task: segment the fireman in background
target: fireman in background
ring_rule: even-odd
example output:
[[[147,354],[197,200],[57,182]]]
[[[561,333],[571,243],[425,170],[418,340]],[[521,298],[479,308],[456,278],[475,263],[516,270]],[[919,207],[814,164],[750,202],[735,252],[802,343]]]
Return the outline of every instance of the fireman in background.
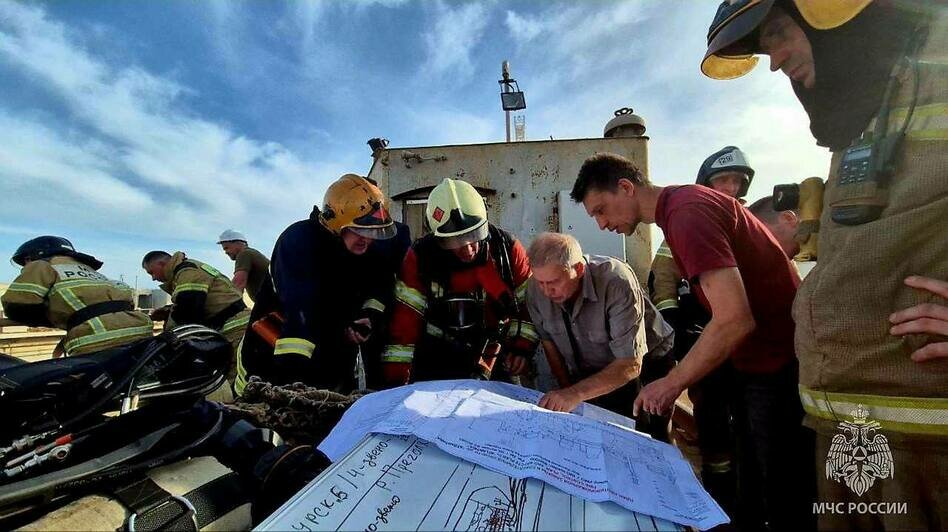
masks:
[[[265,285],[258,295],[239,359],[237,394],[241,393],[251,375],[275,384],[302,382],[312,386],[348,393],[357,386],[356,369],[358,354],[371,358],[366,351],[374,339],[386,332],[385,322],[391,302],[396,272],[411,241],[407,226],[394,223],[385,207],[386,199],[378,187],[364,177],[346,173],[328,188],[321,208],[314,207],[310,217],[290,225],[277,240],[271,260],[272,287]]]
[[[733,515],[735,510],[736,474],[733,462],[733,437],[728,399],[733,377],[730,362],[726,362],[688,389],[688,393],[694,407],[693,412],[698,432],[699,448],[702,459],[702,480],[709,492],[726,512]],[[653,260],[649,283],[652,301],[665,319],[675,330],[675,354],[679,361],[690,350],[710,317],[691,291],[689,281],[682,277],[668,245],[663,241]],[[699,169],[696,183],[741,200],[747,194],[754,172],[743,152],[735,146],[727,146],[706,158]]]
[[[103,262],[85,253],[77,252],[69,240],[55,236],[41,236],[25,242],[16,251],[11,260],[23,269],[0,299],[7,318],[30,326],[51,327],[65,330],[66,334],[54,355],[82,355],[122,346],[153,335],[153,323],[146,314],[134,311],[134,291],[123,283],[110,280],[99,272]]]
[[[178,251],[173,255],[161,250],[150,252],[143,257],[142,266],[152,279],[161,283],[161,288],[172,296],[171,313],[165,321],[165,330],[188,324],[198,324],[220,331],[231,345],[235,354],[227,373],[228,382],[233,386],[236,374],[236,354],[250,316],[250,312],[243,300],[242,291],[237,289],[228,277],[211,266],[187,257],[184,252]],[[231,401],[230,394],[221,390],[221,395],[210,396],[214,400]]]
[[[539,340],[524,303],[530,271],[525,249],[513,236],[489,223],[485,201],[472,185],[461,180],[445,179],[430,192],[426,209],[426,218],[432,233],[418,240],[405,257],[395,289],[396,305],[390,330],[389,344],[383,353],[383,373],[390,386],[425,380],[469,378],[507,380],[526,371]]]
[[[874,513],[870,512],[819,513],[819,528],[857,530],[944,530],[948,521],[948,398],[948,350],[946,346],[948,294],[941,286],[948,278],[948,52],[948,9],[943,2],[917,1],[894,2],[790,0],[766,1],[742,0],[722,3],[708,32],[708,49],[700,70],[713,79],[736,79],[754,67],[759,53],[769,56],[771,71],[783,70],[810,120],[810,129],[818,144],[833,151],[819,227],[819,260],[799,289],[794,303],[795,349],[800,365],[800,395],[807,415],[803,423],[816,431],[818,502],[851,506],[899,501],[905,512]],[[849,441],[843,421],[860,433],[860,440]]]

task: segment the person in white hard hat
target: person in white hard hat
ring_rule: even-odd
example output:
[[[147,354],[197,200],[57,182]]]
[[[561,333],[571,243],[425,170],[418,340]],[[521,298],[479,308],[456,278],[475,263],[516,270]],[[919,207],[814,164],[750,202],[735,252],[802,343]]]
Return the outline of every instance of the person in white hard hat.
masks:
[[[236,263],[232,282],[238,290],[246,290],[251,300],[255,299],[265,281],[269,276],[269,260],[257,250],[248,246],[247,238],[244,234],[229,228],[219,235],[218,242],[227,256]]]

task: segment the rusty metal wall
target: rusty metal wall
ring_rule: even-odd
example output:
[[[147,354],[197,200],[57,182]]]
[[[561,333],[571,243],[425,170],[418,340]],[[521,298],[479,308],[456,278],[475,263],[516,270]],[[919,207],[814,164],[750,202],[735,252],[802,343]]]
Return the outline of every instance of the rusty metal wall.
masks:
[[[561,190],[570,190],[584,158],[599,152],[614,152],[629,158],[648,174],[647,137],[636,138],[582,139],[385,149],[374,163],[369,176],[377,181],[390,198],[419,188],[434,186],[446,177],[463,179],[478,187],[496,192],[487,197],[489,216],[493,223],[513,233],[527,246],[539,232],[558,230],[557,193]],[[625,239],[627,259],[642,283],[646,282],[651,260],[651,227],[643,223],[634,235]],[[391,209],[393,217],[401,221],[404,203],[395,200]]]

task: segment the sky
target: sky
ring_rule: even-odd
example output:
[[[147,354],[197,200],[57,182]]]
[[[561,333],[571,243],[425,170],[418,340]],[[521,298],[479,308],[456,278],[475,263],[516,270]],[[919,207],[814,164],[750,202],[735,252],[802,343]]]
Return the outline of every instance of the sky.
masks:
[[[140,270],[140,258],[151,249],[179,250],[228,272],[233,266],[214,241],[223,229],[243,230],[252,245],[269,255],[278,234],[290,223],[306,217],[332,181],[345,172],[366,174],[372,164],[367,139],[386,136],[394,147],[503,141],[505,128],[496,84],[505,58],[526,95],[526,140],[600,137],[615,108],[631,107],[648,121],[650,178],[658,184],[691,183],[702,160],[725,145],[739,145],[758,172],[747,196],[751,200],[770,194],[774,185],[826,174],[830,153],[814,144],[807,118],[782,74],[768,72],[766,57],[752,74],[731,82],[706,79],[698,69],[717,2],[631,0],[566,2],[539,0],[452,1],[352,0],[335,2],[275,1],[200,1],[122,2],[99,0],[20,3],[0,0],[0,258],[0,282],[13,280],[19,269],[6,260],[23,241],[46,233],[68,237],[76,247],[105,261],[104,273],[144,289],[158,286]]]

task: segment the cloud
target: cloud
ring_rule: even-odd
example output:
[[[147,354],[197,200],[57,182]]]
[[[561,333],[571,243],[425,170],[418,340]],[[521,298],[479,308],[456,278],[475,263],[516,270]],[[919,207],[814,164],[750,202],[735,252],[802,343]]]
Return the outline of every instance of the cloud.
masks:
[[[5,202],[4,217],[26,225],[53,227],[73,233],[91,229],[113,234],[137,235],[144,243],[164,234],[180,241],[206,241],[224,226],[243,226],[271,241],[289,221],[306,215],[330,179],[342,172],[338,163],[305,160],[279,143],[249,138],[231,129],[229,125],[203,118],[186,103],[195,90],[134,65],[110,64],[85,48],[81,38],[34,6],[3,2],[0,6],[0,61],[9,64],[23,82],[33,84],[66,110],[56,116],[18,109],[0,109],[0,196],[18,198],[18,202]]]
[[[462,80],[468,79],[474,73],[474,65],[471,59],[472,52],[483,36],[489,20],[491,3],[480,3],[448,4],[439,0],[435,6],[433,28],[424,34],[428,58],[423,68],[426,76],[438,76],[453,74]]]
[[[618,107],[632,107],[647,120],[649,140],[649,169],[651,178],[660,185],[691,183],[703,158],[727,144],[736,144],[746,152],[757,172],[749,193],[751,200],[770,194],[775,184],[799,181],[811,175],[824,176],[829,166],[829,153],[816,145],[808,130],[808,119],[785,78],[761,68],[741,79],[724,82],[706,79],[697,68],[706,46],[705,34],[715,6],[711,4],[692,9],[671,9],[663,3],[617,2],[609,3],[548,3],[539,12],[506,11],[505,25],[512,41],[517,44],[518,78],[531,106],[526,110],[528,138],[544,138],[551,133],[558,138],[601,136],[605,124]],[[656,246],[662,235],[656,226],[653,233]]]
[[[0,242],[9,245],[23,227],[105,241],[137,260],[142,252],[155,247],[182,247],[198,253],[217,253],[212,240],[226,226],[244,230],[266,252],[285,225],[307,214],[332,179],[348,171],[366,171],[370,163],[365,138],[387,134],[396,146],[487,142],[502,139],[503,125],[495,83],[499,61],[509,58],[527,99],[527,139],[598,137],[615,108],[631,106],[649,122],[650,175],[661,184],[691,182],[703,157],[729,143],[743,147],[758,170],[750,199],[764,195],[773,184],[820,174],[829,165],[827,152],[815,146],[807,131],[807,120],[784,78],[763,69],[731,82],[709,81],[697,70],[714,4],[689,4],[687,9],[646,2],[420,2],[366,0],[354,3],[296,2],[282,4],[217,2],[167,9],[171,16],[196,18],[181,33],[199,43],[190,49],[210,49],[199,60],[167,52],[140,26],[131,34],[123,18],[98,17],[93,25],[78,17],[58,19],[36,4],[0,2],[0,72],[11,97],[0,103],[0,195],[4,200]],[[115,54],[109,34],[130,46]]]

